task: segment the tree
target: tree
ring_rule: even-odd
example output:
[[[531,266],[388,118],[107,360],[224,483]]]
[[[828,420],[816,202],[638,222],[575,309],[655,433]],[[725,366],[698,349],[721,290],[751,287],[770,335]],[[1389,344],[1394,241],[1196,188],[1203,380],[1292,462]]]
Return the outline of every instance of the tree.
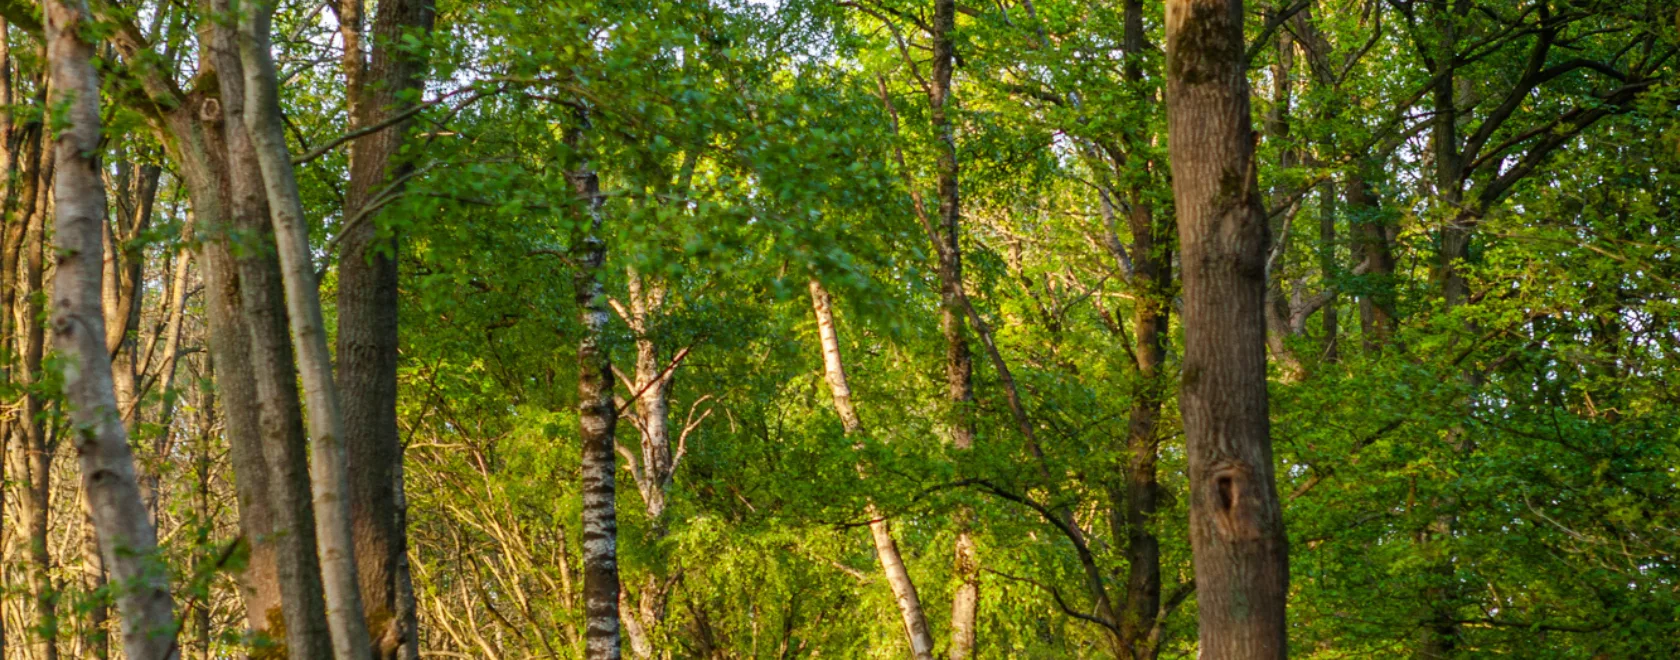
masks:
[[[1202,656],[1209,658],[1283,658],[1288,652],[1285,619],[1289,575],[1287,541],[1275,481],[1267,397],[1265,343],[1265,261],[1269,239],[1259,195],[1247,79],[1241,0],[1172,0],[1167,9],[1167,96],[1171,163],[1183,267],[1185,353],[1180,404],[1184,416],[1190,492],[1191,538],[1195,559]]]
[[[114,389],[101,298],[106,197],[97,157],[100,136],[99,81],[93,65],[94,46],[82,37],[83,23],[90,14],[85,3],[47,2],[43,7],[51,104],[65,114],[53,119],[56,272],[52,324],[55,345],[66,354],[64,388],[70,408],[71,435],[82,471],[82,486],[99,540],[101,555],[119,587],[118,601],[125,652],[135,658],[177,658],[173,605],[166,571],[159,561],[156,532],[146,508]]]

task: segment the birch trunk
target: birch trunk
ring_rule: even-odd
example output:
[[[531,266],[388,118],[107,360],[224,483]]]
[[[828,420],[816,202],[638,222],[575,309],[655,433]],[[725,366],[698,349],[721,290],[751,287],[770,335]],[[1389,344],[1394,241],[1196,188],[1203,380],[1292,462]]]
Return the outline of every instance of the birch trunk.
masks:
[[[871,502],[866,512],[870,519],[869,528],[878,559],[892,591],[903,621],[913,658],[932,658],[933,642],[916,589],[896,544],[888,521]],[[809,287],[818,328],[826,381],[829,387],[834,406],[848,438],[861,432],[861,422],[854,408],[843,362],[829,294],[816,279],[811,279]]]
[[[1180,403],[1185,423],[1190,495],[1190,532],[1197,585],[1201,658],[1208,660],[1286,658],[1285,608],[1288,580],[1287,545],[1276,488],[1269,431],[1266,372],[1266,261],[1268,237],[1257,184],[1246,68],[1242,0],[1169,0],[1167,7],[1167,84],[1169,147],[1183,261],[1185,352]]]
[[[606,246],[601,234],[603,201],[596,173],[586,165],[568,176],[586,212],[585,229],[573,250],[575,265],[574,290],[583,328],[578,351],[580,436],[582,445],[582,514],[585,618],[585,657],[589,660],[616,660],[621,657],[620,622],[618,611],[620,586],[617,562],[617,525],[615,505],[615,436],[617,410],[613,395],[614,378],[604,337],[609,316],[602,280]]]
[[[306,397],[313,464],[311,477],[317,541],[334,656],[340,660],[369,659],[372,646],[362,608],[355,560],[342,415],[327,344],[304,213],[288,151],[280,113],[276,74],[271,49],[272,5],[258,5],[240,13],[238,47],[244,80],[243,119],[260,167],[275,234],[292,337],[297,349],[298,366]]]
[[[55,283],[53,324],[55,347],[66,356],[64,387],[73,427],[72,436],[81,467],[83,486],[108,571],[124,587],[117,596],[126,653],[132,658],[175,658],[173,605],[157,551],[156,534],[145,508],[114,391],[101,302],[102,246],[106,199],[97,158],[100,144],[99,83],[92,62],[94,47],[80,36],[90,12],[82,0],[47,0],[43,5],[53,104],[65,106],[68,123],[54,138],[57,270]]]

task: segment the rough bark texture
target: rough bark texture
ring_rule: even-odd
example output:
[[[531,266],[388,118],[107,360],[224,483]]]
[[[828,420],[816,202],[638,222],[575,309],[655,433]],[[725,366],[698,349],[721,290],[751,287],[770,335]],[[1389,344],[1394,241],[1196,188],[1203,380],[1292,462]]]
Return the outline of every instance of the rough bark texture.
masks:
[[[876,554],[894,596],[904,624],[912,656],[919,659],[932,658],[934,644],[917,591],[891,531],[890,523],[871,502],[868,508],[869,527]],[[825,379],[829,387],[834,406],[847,436],[853,436],[861,431],[861,422],[854,407],[841,353],[829,294],[816,279],[812,279],[809,284],[823,358]],[[966,539],[965,535],[959,537],[959,562],[964,556],[961,545]],[[971,557],[973,548],[968,549]]]
[[[1167,45],[1169,144],[1183,258],[1185,353],[1180,404],[1184,420],[1189,473],[1191,538],[1198,593],[1200,653],[1205,660],[1280,658],[1286,657],[1285,607],[1288,581],[1287,544],[1275,483],[1267,413],[1265,323],[1265,269],[1268,235],[1259,199],[1244,52],[1242,1],[1238,0],[1170,0],[1167,7]]]
[[[173,608],[166,573],[157,554],[156,535],[143,501],[131,451],[115,398],[101,302],[102,250],[106,199],[97,156],[100,141],[99,84],[92,62],[94,48],[80,36],[90,12],[82,1],[47,0],[43,8],[53,104],[64,104],[67,122],[54,138],[57,267],[52,320],[55,348],[65,355],[64,387],[72,425],[71,434],[81,468],[83,490],[97,531],[106,567],[123,588],[117,594],[125,652],[135,658],[175,658]]]
[[[582,471],[583,593],[585,609],[585,657],[589,660],[615,660],[621,657],[617,552],[615,437],[617,410],[613,394],[614,380],[605,335],[609,314],[601,277],[607,248],[601,235],[603,199],[596,173],[586,166],[570,175],[571,182],[585,210],[587,228],[572,251],[575,263],[574,290],[583,328],[578,351],[579,381],[579,411]]]
[[[292,338],[297,350],[298,366],[306,397],[312,462],[311,481],[316,534],[334,656],[342,660],[369,658],[372,647],[361,603],[348,496],[349,474],[344,443],[343,418],[327,344],[308,237],[308,229],[287,147],[279,106],[277,78],[270,45],[272,5],[240,12],[237,41],[244,81],[244,122],[261,170],[280,262]]]
[[[398,273],[395,236],[380,232],[371,218],[397,191],[408,164],[397,162],[411,122],[403,121],[349,143],[350,179],[345,201],[338,267],[337,379],[343,402],[345,443],[349,464],[354,465],[349,492],[358,573],[365,616],[379,658],[394,658],[402,644],[415,642],[412,624],[398,614],[399,572],[405,545],[396,494],[402,451],[396,420],[398,349]],[[421,38],[431,29],[434,13],[432,0],[388,0],[378,3],[369,46],[362,45],[362,2],[345,0],[339,4],[340,31],[346,45],[343,62],[352,131],[380,124],[417,101],[426,55],[405,49],[404,34]]]
[[[286,651],[292,658],[327,658],[332,652],[326,604],[321,595],[321,576],[304,431],[291,338],[288,334],[283,279],[275,252],[275,241],[262,174],[245,119],[245,83],[242,75],[218,75],[220,86],[228,220],[239,238],[237,266],[240,302],[248,344],[247,358],[256,397],[261,458],[269,477],[266,481],[271,518],[267,523],[277,557],[275,572],[281,597],[278,610],[263,612],[262,630],[283,630]],[[210,49],[217,71],[240,71],[241,63],[232,26],[214,25]],[[213,7],[226,9],[226,0],[214,0]]]
[[[249,562],[240,577],[241,595],[246,607],[247,621],[253,631],[267,631],[269,618],[280,619],[282,597],[278,575],[277,537],[272,533],[278,502],[271,499],[270,476],[263,449],[256,382],[252,367],[250,333],[245,316],[227,212],[228,181],[226,159],[219,131],[203,125],[194,111],[204,109],[216,125],[221,123],[219,106],[199,99],[185,114],[166,117],[171,149],[180,167],[202,236],[198,255],[204,277],[205,305],[211,359],[218,365],[213,378],[225,412],[224,423],[230,461],[236,474],[235,489],[241,533],[249,547]]]

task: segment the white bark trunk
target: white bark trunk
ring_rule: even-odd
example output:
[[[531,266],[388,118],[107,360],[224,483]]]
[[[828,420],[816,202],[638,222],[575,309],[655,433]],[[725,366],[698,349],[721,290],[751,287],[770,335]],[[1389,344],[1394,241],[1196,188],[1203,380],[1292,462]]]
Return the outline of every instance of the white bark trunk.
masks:
[[[904,624],[913,658],[932,660],[933,644],[918,593],[895,542],[887,520],[871,502],[866,513],[870,519],[869,527],[877,556],[893,593]],[[817,280],[811,279],[809,286],[818,328],[824,362],[825,378],[829,386],[836,411],[840,418],[847,436],[855,435],[861,428],[861,423],[853,405],[834,323],[829,295]]]

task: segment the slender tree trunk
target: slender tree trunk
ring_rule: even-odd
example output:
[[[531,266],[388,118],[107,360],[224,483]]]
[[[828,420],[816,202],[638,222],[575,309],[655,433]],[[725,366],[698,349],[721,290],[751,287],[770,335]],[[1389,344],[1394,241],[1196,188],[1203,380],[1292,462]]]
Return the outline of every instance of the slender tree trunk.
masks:
[[[144,506],[131,452],[115,398],[101,306],[101,253],[106,201],[97,158],[100,140],[98,78],[92,64],[93,48],[81,35],[90,11],[81,0],[48,0],[44,5],[47,51],[55,104],[65,104],[68,123],[55,138],[56,266],[53,321],[55,348],[66,355],[64,387],[86,494],[107,568],[124,588],[117,594],[125,651],[131,658],[176,658],[173,640],[173,606],[164,572],[157,570],[157,538]]]
[[[337,380],[343,399],[345,443],[349,463],[357,468],[351,475],[349,495],[362,602],[378,658],[391,659],[415,633],[399,614],[399,567],[406,544],[396,503],[402,450],[397,427],[398,307],[397,238],[379,230],[372,216],[398,191],[403,176],[412,169],[397,157],[406,141],[409,123],[405,121],[349,143],[350,179],[345,200],[338,266]],[[351,131],[382,123],[414,101],[408,97],[419,91],[427,56],[407,49],[404,37],[425,39],[433,24],[433,0],[389,0],[378,3],[371,44],[363,45],[362,0],[342,0],[338,6]]]
[[[279,108],[278,85],[270,43],[273,5],[254,7],[240,12],[238,46],[244,79],[244,122],[262,172],[282,273],[289,320],[306,398],[312,459],[311,480],[318,547],[334,656],[340,660],[369,658],[372,648],[360,598],[348,496],[349,476],[343,430],[343,418],[326,339],[305,217],[287,147]]]
[[[964,328],[963,311],[960,302],[961,273],[959,165],[954,128],[949,115],[955,59],[952,33],[955,29],[956,0],[936,0],[932,25],[932,78],[929,94],[931,117],[938,141],[936,163],[938,214],[944,247],[940,267],[941,289],[941,329],[947,343],[946,370],[948,397],[954,407],[950,432],[953,445],[961,451],[972,448],[974,438],[973,411],[972,358]],[[953,553],[953,574],[958,583],[952,598],[952,633],[949,655],[952,660],[971,658],[976,651],[977,621],[979,602],[979,562],[976,545],[969,527],[973,512],[965,510],[958,513],[958,530]]]
[[[869,528],[877,556],[894,596],[904,623],[912,657],[931,658],[934,644],[916,588],[898,549],[887,518],[871,503],[866,511],[870,519]],[[861,423],[853,404],[833,316],[831,300],[828,293],[816,279],[811,279],[809,287],[818,329],[826,379],[837,414],[841,419],[846,436],[855,436],[861,429]]]
[[[573,247],[575,297],[584,330],[578,348],[580,437],[582,445],[582,507],[585,620],[585,657],[589,660],[617,660],[621,655],[618,605],[620,589],[617,552],[615,437],[617,410],[613,395],[614,379],[605,335],[609,317],[602,279],[607,244],[601,235],[603,202],[597,174],[586,163],[568,176],[584,210],[586,226]],[[577,143],[586,126],[577,130],[572,141]]]
[[[83,586],[88,598],[86,619],[82,623],[83,656],[103,660],[109,657],[108,629],[109,609],[104,598],[98,592],[107,582],[107,571],[99,547],[98,537],[85,496],[83,500],[83,542],[82,575]]]
[[[54,450],[49,444],[44,399],[38,389],[43,379],[42,369],[45,341],[43,313],[46,238],[45,223],[50,206],[48,192],[55,167],[54,158],[43,158],[36,170],[33,193],[29,199],[27,234],[25,240],[23,304],[19,306],[17,322],[23,362],[22,380],[25,387],[19,466],[24,488],[19,508],[27,536],[30,560],[29,589],[34,598],[39,658],[54,660],[58,657],[56,609],[58,595],[51,578],[52,559],[47,547],[50,512],[50,471]]]
[[[1324,287],[1332,290],[1337,269],[1336,252],[1337,237],[1335,207],[1336,199],[1335,188],[1332,183],[1325,183],[1320,189],[1319,244],[1319,265]],[[1339,321],[1336,300],[1333,296],[1322,308],[1321,327],[1323,335],[1324,350],[1323,357],[1326,362],[1333,363],[1339,359]]]
[[[266,475],[268,518],[266,525],[275,556],[274,574],[281,600],[264,613],[259,629],[283,633],[286,651],[293,658],[328,658],[334,651],[327,601],[323,599],[321,559],[306,449],[306,437],[300,405],[292,342],[288,336],[284,278],[274,251],[276,243],[258,154],[246,120],[248,99],[243,75],[218,75],[222,102],[225,195],[228,224],[240,238],[243,253],[236,258],[238,309],[245,332],[243,351],[256,404],[260,467]],[[222,22],[212,27],[209,51],[216,71],[242,71],[234,27]],[[226,11],[231,4],[220,0],[210,3],[213,9]],[[224,374],[227,370],[226,362],[217,362]]]
[[[195,484],[194,504],[198,527],[196,540],[199,548],[208,549],[215,524],[211,500],[211,471],[214,459],[213,450],[216,427],[214,388],[202,385],[195,388],[198,392],[195,458],[194,470]],[[211,584],[205,583],[193,610],[193,628],[196,635],[195,644],[201,660],[210,660],[212,638],[210,596]],[[202,576],[206,574],[208,560],[203,557],[201,549],[200,559],[195,563],[194,575]],[[205,372],[214,372],[213,360],[204,360]]]
[[[1201,657],[1207,660],[1245,660],[1287,657],[1285,614],[1288,579],[1287,541],[1276,491],[1268,420],[1265,331],[1267,229],[1260,205],[1246,74],[1242,0],[1169,0],[1167,8],[1167,71],[1169,146],[1183,260],[1185,352],[1180,403],[1185,424],[1190,494],[1190,533],[1199,599]]]
[[[1122,652],[1137,660],[1153,660],[1156,649],[1147,639],[1159,613],[1161,593],[1160,543],[1153,529],[1160,489],[1157,473],[1160,412],[1167,394],[1163,365],[1167,347],[1172,275],[1171,222],[1157,217],[1141,186],[1130,190],[1130,211],[1127,218],[1133,237],[1131,281],[1137,293],[1133,318],[1138,385],[1133,394],[1128,423],[1124,515],[1128,569],[1127,592],[1119,622]],[[1145,47],[1142,0],[1127,0],[1125,7],[1125,50],[1128,59],[1123,75],[1134,84],[1142,82],[1141,57]]]

